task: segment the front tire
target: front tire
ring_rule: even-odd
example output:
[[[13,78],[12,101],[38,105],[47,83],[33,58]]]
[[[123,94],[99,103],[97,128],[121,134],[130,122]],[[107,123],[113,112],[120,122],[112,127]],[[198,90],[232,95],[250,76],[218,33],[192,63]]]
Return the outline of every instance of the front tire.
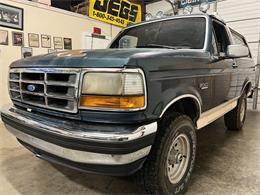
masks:
[[[175,113],[172,115],[167,117],[159,124],[158,133],[154,144],[148,158],[145,163],[140,175],[142,176],[144,186],[148,194],[180,194],[184,193],[187,189],[195,163],[197,142],[195,128],[194,124],[190,118],[186,116]]]
[[[238,101],[238,103],[236,107],[224,116],[225,124],[228,130],[238,131],[242,129],[245,122],[247,110],[247,97],[246,93],[243,93],[243,94]]]

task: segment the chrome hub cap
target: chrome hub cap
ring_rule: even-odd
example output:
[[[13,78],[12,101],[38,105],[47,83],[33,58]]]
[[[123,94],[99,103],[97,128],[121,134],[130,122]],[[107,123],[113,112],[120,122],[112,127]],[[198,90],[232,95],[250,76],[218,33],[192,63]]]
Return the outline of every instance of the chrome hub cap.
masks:
[[[188,167],[188,165],[190,157],[190,144],[189,140],[187,136],[183,134],[181,134],[176,138],[175,138],[172,144],[168,153],[167,160],[167,174],[169,179],[172,184],[177,184],[183,177]]]
[[[243,99],[241,104],[240,113],[240,121],[243,122],[244,120],[246,109],[246,103],[245,99]]]

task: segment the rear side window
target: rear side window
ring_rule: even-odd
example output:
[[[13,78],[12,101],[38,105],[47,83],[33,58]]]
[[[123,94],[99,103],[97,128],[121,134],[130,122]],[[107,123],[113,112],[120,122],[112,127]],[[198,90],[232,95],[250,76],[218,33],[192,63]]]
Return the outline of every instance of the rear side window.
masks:
[[[235,44],[237,44],[247,46],[247,45],[243,37],[236,33],[232,30],[231,29],[232,36]]]
[[[252,56],[248,45],[244,37],[239,34],[233,30],[231,28],[230,30],[233,38],[234,44],[242,45],[248,47],[249,51],[249,57],[252,58]]]

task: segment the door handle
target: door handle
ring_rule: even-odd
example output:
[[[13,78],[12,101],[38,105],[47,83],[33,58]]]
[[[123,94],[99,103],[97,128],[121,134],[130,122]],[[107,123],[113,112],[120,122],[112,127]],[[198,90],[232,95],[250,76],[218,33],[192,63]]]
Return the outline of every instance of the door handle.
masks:
[[[238,66],[236,62],[233,62],[232,66],[233,68],[237,68]]]

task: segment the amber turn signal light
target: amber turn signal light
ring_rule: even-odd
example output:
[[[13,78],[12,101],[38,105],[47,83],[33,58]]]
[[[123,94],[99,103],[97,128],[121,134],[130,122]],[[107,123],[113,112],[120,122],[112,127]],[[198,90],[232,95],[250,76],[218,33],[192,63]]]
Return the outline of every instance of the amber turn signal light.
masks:
[[[107,96],[87,95],[83,95],[85,96],[81,96],[80,102],[80,106],[82,107],[97,108],[102,108],[121,109],[134,109],[143,108],[145,105],[145,97],[143,96]]]

